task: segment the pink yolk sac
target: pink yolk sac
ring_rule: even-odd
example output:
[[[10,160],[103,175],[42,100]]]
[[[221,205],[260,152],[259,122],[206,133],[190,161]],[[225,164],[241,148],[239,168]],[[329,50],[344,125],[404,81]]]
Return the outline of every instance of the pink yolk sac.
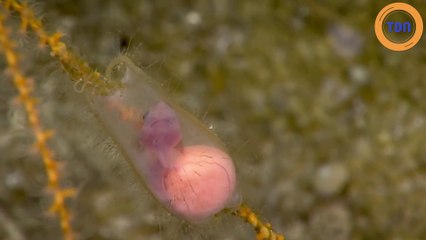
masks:
[[[234,195],[236,180],[235,167],[230,157],[223,151],[216,147],[200,145],[186,146],[182,146],[181,140],[182,136],[179,120],[173,110],[165,102],[158,102],[149,111],[145,116],[140,138],[140,142],[144,147],[145,153],[148,158],[147,165],[148,172],[145,179],[149,188],[156,198],[166,205],[169,210],[177,214],[190,221],[202,220],[219,212],[225,208]]]
[[[185,147],[182,153],[176,160],[174,167],[166,173],[164,181],[165,189],[170,199],[169,206],[172,211],[190,220],[200,220],[215,214],[222,210],[233,196],[235,188],[235,170],[232,161],[228,155],[219,149],[200,145]]]

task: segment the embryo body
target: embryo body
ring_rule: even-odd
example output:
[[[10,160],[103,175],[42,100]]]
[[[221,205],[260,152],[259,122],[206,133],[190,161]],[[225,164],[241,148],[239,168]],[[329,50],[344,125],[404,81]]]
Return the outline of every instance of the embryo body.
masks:
[[[179,120],[175,112],[164,102],[159,102],[147,112],[144,117],[144,121],[140,137],[141,142],[151,154],[154,154],[164,168],[169,168],[173,165],[178,149],[178,145],[182,139],[182,135]]]

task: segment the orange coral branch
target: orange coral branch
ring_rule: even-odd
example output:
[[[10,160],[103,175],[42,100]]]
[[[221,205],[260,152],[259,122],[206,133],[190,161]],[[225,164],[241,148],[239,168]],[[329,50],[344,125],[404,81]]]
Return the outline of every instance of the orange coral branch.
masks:
[[[25,77],[19,67],[19,59],[15,49],[15,44],[10,37],[10,30],[4,25],[4,16],[0,15],[0,46],[3,50],[8,66],[8,70],[12,76],[14,84],[19,93],[19,99],[23,104],[26,111],[31,128],[35,136],[35,144],[41,155],[43,160],[48,179],[48,189],[53,192],[54,200],[51,209],[52,212],[59,215],[61,223],[61,227],[66,240],[70,240],[74,239],[70,221],[70,214],[64,203],[65,199],[74,195],[75,191],[72,189],[62,189],[59,183],[59,179],[58,162],[53,157],[53,151],[47,146],[47,140],[53,135],[53,131],[49,130],[43,130],[37,106],[37,100],[32,96],[33,88],[32,80]]]
[[[53,135],[53,131],[43,131],[41,126],[38,112],[36,106],[36,99],[31,96],[32,88],[32,81],[24,77],[18,66],[18,58],[14,49],[15,45],[10,39],[8,29],[4,27],[4,19],[0,14],[0,46],[3,48],[10,71],[14,79],[14,83],[18,90],[20,99],[23,103],[27,112],[31,127],[36,137],[36,144],[42,156],[48,177],[49,187],[53,192],[54,197],[54,201],[49,211],[59,215],[61,220],[61,226],[66,240],[73,240],[73,233],[70,222],[70,215],[64,203],[65,199],[74,195],[75,193],[74,189],[62,189],[59,184],[58,163],[53,158],[53,152],[47,147],[47,139]],[[106,95],[121,86],[116,83],[108,82],[106,78],[97,71],[92,69],[82,58],[72,53],[67,47],[65,43],[61,41],[62,35],[59,31],[50,36],[44,29],[41,20],[37,18],[31,8],[26,4],[22,4],[15,0],[4,0],[2,3],[6,10],[12,9],[20,14],[21,18],[21,31],[25,32],[29,27],[33,30],[39,38],[40,44],[49,46],[52,56],[58,58],[64,68],[75,82],[78,84],[82,83],[82,90],[86,87],[91,87],[97,94]],[[245,205],[241,205],[233,214],[240,217],[252,226],[256,233],[256,240],[285,240],[284,236],[274,232],[270,224],[261,222],[253,211]],[[111,105],[119,110],[123,117],[131,117],[135,113],[118,105]]]
[[[233,214],[242,218],[243,219],[252,226],[256,232],[256,240],[285,240],[285,237],[273,231],[271,225],[268,223],[264,223],[260,221],[256,215],[249,207],[245,205],[241,205],[238,210],[236,210]]]
[[[12,9],[19,13],[21,17],[21,31],[26,31],[28,27],[34,31],[38,37],[41,45],[48,45],[51,51],[51,55],[59,59],[62,65],[74,81],[79,82],[83,81],[85,87],[88,86],[97,94],[106,95],[110,93],[111,91],[120,87],[117,83],[109,82],[106,79],[102,74],[90,67],[88,63],[68,49],[65,43],[61,39],[63,35],[59,32],[50,35],[46,32],[40,19],[36,17],[32,9],[26,3],[22,4],[15,0],[4,0],[3,6],[4,5],[6,9]]]

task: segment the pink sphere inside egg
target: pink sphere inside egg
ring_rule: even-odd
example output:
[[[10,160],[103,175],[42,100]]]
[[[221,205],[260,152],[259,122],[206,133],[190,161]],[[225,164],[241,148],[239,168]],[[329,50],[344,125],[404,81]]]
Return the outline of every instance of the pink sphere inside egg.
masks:
[[[217,148],[199,145],[189,146],[184,148],[182,154],[178,156],[173,168],[169,169],[164,177],[164,182],[165,190],[169,198],[169,208],[174,212],[189,220],[200,220],[206,218],[215,214],[222,210],[233,196],[235,188],[236,182],[235,168],[231,159],[226,153]]]

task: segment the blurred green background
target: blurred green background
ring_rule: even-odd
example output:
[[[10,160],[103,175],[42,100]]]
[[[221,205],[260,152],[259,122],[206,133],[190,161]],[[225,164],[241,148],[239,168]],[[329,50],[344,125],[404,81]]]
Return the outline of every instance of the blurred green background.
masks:
[[[50,32],[62,31],[68,45],[102,73],[109,62],[120,54],[126,54],[150,75],[162,82],[165,89],[180,103],[214,129],[226,144],[238,167],[239,190],[245,202],[257,211],[261,217],[289,239],[423,239],[426,234],[426,80],[426,42],[424,36],[414,48],[405,52],[393,52],[380,45],[374,34],[374,21],[377,14],[389,1],[282,1],[276,0],[254,1],[234,0],[192,1],[188,0],[172,1],[88,0],[60,1],[47,0],[30,2]],[[54,128],[57,135],[50,141],[57,158],[63,162],[62,174],[64,185],[78,188],[79,195],[69,203],[74,215],[73,223],[79,239],[255,239],[253,229],[239,219],[226,213],[198,225],[189,224],[167,213],[141,186],[132,175],[113,141],[97,120],[82,94],[76,93],[73,85],[56,60],[51,58],[47,50],[39,48],[34,34],[14,32],[25,73],[34,78],[45,128]],[[32,135],[26,124],[25,114],[15,101],[16,92],[8,75],[3,70],[0,83],[0,239],[62,239],[57,220],[46,215],[51,199],[45,191],[46,178],[40,158],[32,147]],[[409,1],[425,17],[426,1]],[[8,20],[8,27],[18,29],[19,17],[13,13]],[[1,70],[6,68],[4,58],[0,59]]]

